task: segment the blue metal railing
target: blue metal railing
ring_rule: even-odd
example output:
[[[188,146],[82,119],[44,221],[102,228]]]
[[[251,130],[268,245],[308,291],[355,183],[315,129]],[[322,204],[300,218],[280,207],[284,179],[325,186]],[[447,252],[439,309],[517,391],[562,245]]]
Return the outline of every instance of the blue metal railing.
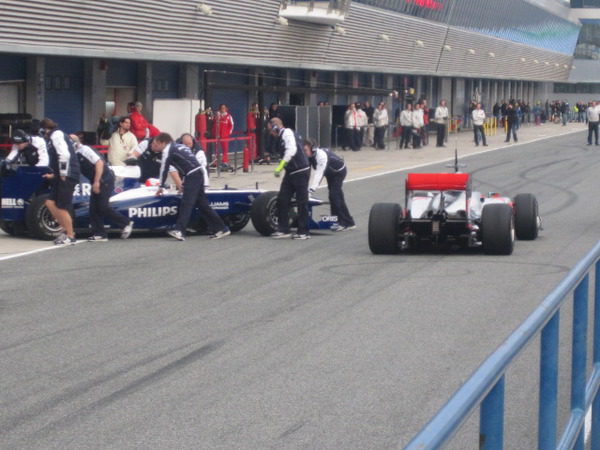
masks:
[[[567,449],[584,450],[584,426],[586,411],[592,407],[591,436],[593,449],[600,449],[600,396],[598,390],[600,383],[600,241],[592,250],[574,267],[557,287],[546,297],[542,303],[473,374],[405,448],[407,450],[437,449],[443,447],[478,406],[480,407],[480,449],[498,450],[503,448],[504,430],[504,391],[505,373],[511,363],[535,336],[541,332],[538,431],[538,446],[539,450],[556,449]],[[573,312],[570,416],[557,445],[558,364],[560,308],[568,299],[573,292]],[[591,374],[586,381],[589,298],[589,279],[595,265],[594,283],[593,362]]]

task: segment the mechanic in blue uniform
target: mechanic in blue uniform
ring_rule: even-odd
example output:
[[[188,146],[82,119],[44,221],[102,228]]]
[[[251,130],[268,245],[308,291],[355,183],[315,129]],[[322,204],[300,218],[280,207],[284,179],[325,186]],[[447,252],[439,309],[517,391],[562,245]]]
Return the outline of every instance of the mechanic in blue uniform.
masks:
[[[79,161],[81,173],[92,182],[92,189],[89,204],[89,211],[92,234],[87,240],[91,242],[104,242],[108,240],[106,231],[104,227],[104,222],[105,218],[122,230],[121,235],[121,239],[127,239],[131,234],[134,222],[129,220],[129,218],[119,213],[109,206],[109,199],[113,194],[115,186],[115,177],[112,171],[97,152],[88,146],[82,145],[77,135],[69,135],[74,143]]]
[[[46,201],[46,206],[54,218],[65,231],[53,242],[57,245],[71,245],[76,243],[71,214],[69,210],[72,206],[72,202],[75,186],[79,183],[80,173],[80,168],[74,145],[70,137],[58,129],[58,125],[51,119],[45,118],[40,125],[44,131],[52,173],[43,175],[46,179],[51,180],[51,189],[49,197]]]
[[[183,193],[178,213],[177,222],[175,228],[166,232],[171,236],[180,241],[185,240],[185,231],[190,220],[194,206],[198,206],[201,216],[206,220],[211,239],[219,239],[231,235],[230,231],[218,214],[211,209],[204,188],[204,172],[200,164],[189,148],[183,145],[177,145],[169,134],[161,133],[154,138],[150,147],[153,152],[162,154],[160,173],[160,185],[157,195],[161,195],[171,167],[175,168],[181,177]]]
[[[308,187],[310,175],[310,165],[302,147],[302,143],[292,130],[284,127],[280,118],[272,118],[269,123],[270,133],[277,138],[277,146],[281,159],[279,164],[275,170],[275,176],[279,177],[285,167],[285,173],[278,196],[278,230],[271,235],[274,239],[289,238],[303,240],[310,238],[308,226]],[[297,233],[291,235],[289,225],[289,212],[291,200],[294,194],[297,202],[298,218],[298,226]]]
[[[209,178],[208,165],[206,155],[200,144],[198,142],[190,133],[185,133],[177,140],[177,144],[185,145],[195,156],[199,163],[202,168],[204,179],[204,187],[207,188],[209,187]]]
[[[345,201],[343,190],[343,183],[347,173],[347,169],[344,160],[334,153],[327,149],[318,148],[314,140],[304,140],[304,151],[314,171],[312,181],[309,188],[309,193],[314,193],[322,181],[324,176],[327,180],[331,215],[337,217],[337,223],[331,227],[331,231],[338,232],[351,230],[356,228],[354,220],[349,211]]]
[[[24,130],[16,129],[13,133],[11,140],[13,144],[12,148],[5,161],[9,165],[25,165],[41,167],[49,167],[49,158],[46,143],[42,137],[29,135]]]

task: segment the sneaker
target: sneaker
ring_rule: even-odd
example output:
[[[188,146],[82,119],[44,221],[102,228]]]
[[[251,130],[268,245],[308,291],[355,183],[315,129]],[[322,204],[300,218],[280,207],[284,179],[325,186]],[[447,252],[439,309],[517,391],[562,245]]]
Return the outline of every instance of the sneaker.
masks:
[[[185,241],[185,238],[182,232],[178,230],[168,230],[167,233],[170,236],[180,241]]]
[[[330,227],[330,230],[334,232],[340,231],[340,228],[344,228],[344,227],[337,223]]]
[[[108,240],[109,239],[105,236],[97,235],[93,235],[89,237],[88,237],[87,241],[90,242],[107,242]]]
[[[53,241],[55,245],[73,245],[76,243],[76,239],[73,237],[74,238],[70,238],[65,234],[63,234]]]
[[[211,239],[220,239],[230,235],[231,233],[230,229],[228,228],[223,229],[225,230],[221,230],[217,232],[209,237]]]
[[[278,231],[273,233],[270,236],[274,239],[280,239],[289,238],[293,235],[292,234],[288,232],[286,233]]]
[[[132,232],[134,223],[133,221],[130,221],[128,225],[123,228],[121,234],[121,239],[125,239],[129,238]]]
[[[352,230],[356,229],[356,225],[354,223],[353,225],[347,226],[346,225],[345,230]]]
[[[307,234],[293,234],[292,237],[293,240],[305,240],[310,239],[310,236]]]

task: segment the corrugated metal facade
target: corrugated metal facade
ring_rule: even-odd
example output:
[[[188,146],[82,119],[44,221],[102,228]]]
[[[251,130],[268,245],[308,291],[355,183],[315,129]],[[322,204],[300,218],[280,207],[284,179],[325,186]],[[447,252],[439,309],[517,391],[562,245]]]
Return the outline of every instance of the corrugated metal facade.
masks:
[[[336,34],[330,27],[290,21],[288,26],[275,24],[279,9],[279,0],[210,0],[203,2],[213,8],[213,14],[207,17],[197,10],[198,0],[141,0],[128,4],[115,0],[67,0],[59,2],[52,0],[3,0],[0,4],[2,31],[0,35],[0,51],[16,53],[83,56],[88,57],[197,62],[258,66],[289,67],[329,70],[341,70],[450,76],[505,78],[547,81],[562,81],[568,78],[572,57],[446,26],[354,3],[344,25],[346,35]],[[379,39],[382,32],[390,36],[389,42]],[[442,50],[444,45],[451,46],[451,51]]]

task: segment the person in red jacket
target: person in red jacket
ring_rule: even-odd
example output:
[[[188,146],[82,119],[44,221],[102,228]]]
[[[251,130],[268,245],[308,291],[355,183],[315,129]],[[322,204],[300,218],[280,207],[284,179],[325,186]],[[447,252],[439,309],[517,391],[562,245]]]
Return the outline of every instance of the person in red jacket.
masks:
[[[133,106],[132,109],[130,105],[130,111],[131,127],[130,131],[135,135],[139,142],[143,140],[143,139],[156,137],[160,132],[159,130],[146,120],[142,113],[143,106],[141,102],[137,101]]]
[[[228,107],[224,104],[219,105],[219,111],[215,114],[213,122],[213,138],[226,139],[230,137],[234,127],[234,122],[232,116],[228,111]],[[226,169],[229,166],[228,153],[229,142],[226,141],[221,143],[222,157],[221,162]]]
[[[257,154],[258,136],[257,132],[260,119],[260,112],[258,103],[253,103],[251,108],[247,115],[247,134],[254,137],[253,141],[250,142],[251,156],[253,159],[257,159]]]

